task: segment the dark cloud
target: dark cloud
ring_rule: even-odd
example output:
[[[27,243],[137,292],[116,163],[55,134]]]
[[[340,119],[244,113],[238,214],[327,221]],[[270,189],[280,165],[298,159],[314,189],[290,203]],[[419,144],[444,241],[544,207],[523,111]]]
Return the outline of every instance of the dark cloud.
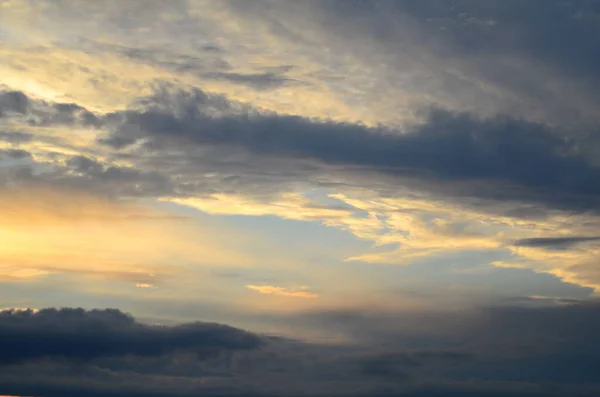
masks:
[[[196,56],[188,54],[179,53],[167,47],[162,46],[147,48],[138,48],[112,44],[108,44],[95,41],[88,41],[84,44],[91,49],[100,49],[109,53],[117,53],[139,63],[151,65],[178,73],[196,75],[201,77],[216,70],[226,71],[232,68],[230,64],[220,56],[225,52],[219,46],[209,45],[201,47],[204,56]]]
[[[378,313],[354,312],[301,315],[294,320],[302,322],[319,320],[325,328],[335,325],[342,334],[363,336],[351,344],[315,344],[282,338],[259,336],[226,326],[200,323],[169,326],[150,326],[142,324],[116,310],[49,309],[38,312],[3,312],[0,316],[0,341],[3,370],[0,374],[0,392],[21,395],[67,396],[72,395],[140,396],[241,395],[271,396],[284,394],[292,396],[312,395],[435,396],[591,396],[599,392],[600,379],[596,371],[600,358],[597,340],[600,334],[599,305],[594,300],[544,308],[500,307],[448,313]],[[410,348],[404,345],[411,333],[420,333],[425,343],[410,343]]]
[[[91,190],[95,189],[101,191],[110,192],[118,196],[130,196],[143,197],[167,195],[173,192],[173,184],[170,178],[165,174],[153,171],[146,172],[130,167],[125,167],[103,164],[95,160],[85,156],[78,155],[70,157],[66,160],[66,172],[55,179],[57,183],[64,183],[74,185],[86,185]]]
[[[514,243],[515,246],[532,247],[539,247],[551,249],[567,249],[571,247],[580,243],[591,242],[600,240],[600,237],[595,236],[591,237],[576,236],[572,237],[566,237],[544,238],[530,238],[518,240]]]
[[[0,149],[0,160],[3,159],[18,160],[27,159],[31,158],[31,154],[27,151],[20,149]]]
[[[80,125],[91,127],[99,127],[100,123],[95,114],[76,104],[72,103],[53,103],[36,99],[32,99],[20,91],[0,91],[0,117],[6,118],[15,116],[23,116],[26,124],[30,126],[56,126],[65,125],[69,126]],[[15,138],[28,136],[20,133],[2,131],[2,136]]]
[[[7,92],[0,92],[0,117],[7,115],[9,113],[13,113],[24,114],[28,111],[29,107],[29,99],[26,95],[21,92],[17,91],[9,91]]]
[[[507,298],[506,302],[514,302],[520,304],[524,303],[537,304],[547,305],[548,304],[554,305],[555,304],[576,304],[582,301],[579,299],[571,298],[555,297],[533,296],[524,296],[520,297],[515,297]]]
[[[398,378],[403,376],[409,378],[414,377],[414,369],[420,369],[427,366],[436,368],[439,370],[451,366],[455,367],[466,363],[472,360],[473,355],[461,352],[445,351],[431,351],[423,350],[421,351],[404,351],[393,353],[387,353],[373,354],[359,358],[360,371],[363,375],[383,377],[391,377]]]
[[[517,0],[479,2],[475,0],[461,0],[450,3],[435,1],[414,2],[401,0],[395,2],[398,10],[413,16],[428,26],[432,34],[443,35],[446,43],[453,43],[452,48],[447,52],[455,55],[496,52],[525,55],[529,57],[537,57],[547,64],[561,68],[572,75],[585,75],[589,77],[599,78],[600,63],[597,20],[600,16],[600,2],[596,0],[536,0],[525,2]]]
[[[15,144],[32,141],[33,137],[32,134],[22,132],[14,131],[4,132],[6,131],[0,131],[0,140]]]
[[[531,120],[545,120],[560,125],[597,125],[599,119],[595,110],[600,102],[600,96],[593,88],[599,79],[598,0],[536,0],[527,2],[494,0],[482,2],[476,0],[442,1],[428,1],[394,0],[375,2],[331,0],[320,2],[319,12],[303,11],[317,21],[310,26],[325,31],[323,41],[339,52],[345,52],[362,60],[366,66],[382,61],[390,67],[378,68],[377,77],[381,82],[379,88],[384,91],[398,83],[395,78],[411,81],[417,94],[430,93],[434,106],[486,115],[506,113]],[[286,24],[294,17],[291,11],[281,23]]]
[[[38,312],[26,311],[0,311],[0,359],[4,364],[48,357],[60,357],[72,359],[88,359],[129,355],[158,356],[171,353],[183,349],[199,353],[207,349],[253,349],[260,346],[260,338],[253,334],[220,324],[194,323],[168,327],[151,326],[139,324],[131,317],[117,310],[45,309]]]
[[[250,74],[227,72],[219,72],[217,73],[211,73],[206,75],[206,77],[215,79],[224,80],[234,83],[246,85],[256,89],[274,89],[295,82],[295,80],[272,72]]]
[[[258,111],[248,106],[197,90],[182,91],[164,86],[153,97],[141,98],[128,110],[100,116],[91,114],[90,125],[110,132],[99,139],[101,143],[119,151],[111,156],[132,163],[132,168],[99,163],[92,158],[74,157],[66,162],[68,171],[74,171],[78,178],[69,177],[72,183],[95,184],[121,194],[137,196],[190,195],[219,191],[251,193],[260,185],[263,192],[280,190],[297,181],[326,185],[334,181],[372,187],[383,192],[402,186],[459,199],[466,203],[476,200],[536,204],[570,210],[598,210],[600,170],[589,156],[582,155],[579,141],[560,128],[503,116],[483,118],[440,110],[430,111],[426,121],[405,132],[384,128],[371,128],[360,125],[317,120]],[[45,112],[31,112],[40,123],[85,124],[88,111],[75,105],[42,103]],[[542,209],[529,206],[508,215],[523,216]],[[221,176],[216,180],[200,177],[208,172]]]
[[[200,92],[191,94],[183,93],[149,99],[144,110],[123,112],[109,116],[116,122],[113,133],[103,141],[118,149],[143,139],[148,150],[190,150],[203,147],[243,150],[256,155],[316,162],[323,166],[339,166],[349,170],[359,170],[389,176],[429,180],[433,186],[465,183],[484,184],[492,194],[472,188],[467,194],[488,198],[523,200],[535,198],[568,208],[594,207],[600,191],[600,169],[579,153],[576,142],[564,131],[542,124],[529,122],[505,116],[483,119],[467,114],[457,114],[440,110],[431,111],[425,123],[416,126],[407,133],[381,128],[368,128],[363,126],[239,109],[233,104],[225,105],[222,98],[215,98],[220,113],[213,115],[213,98]]]

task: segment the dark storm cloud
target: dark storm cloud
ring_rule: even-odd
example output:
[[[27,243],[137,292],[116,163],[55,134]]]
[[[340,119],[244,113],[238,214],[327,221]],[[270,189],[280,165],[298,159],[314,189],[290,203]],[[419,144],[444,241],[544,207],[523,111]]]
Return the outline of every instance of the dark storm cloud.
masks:
[[[224,325],[204,323],[193,323],[167,327],[151,326],[139,324],[131,317],[116,310],[45,309],[38,312],[26,311],[0,311],[0,361],[5,364],[19,361],[52,357],[62,357],[72,359],[91,359],[100,357],[123,356],[127,355],[156,356],[172,353],[181,349],[200,352],[204,349],[253,349],[260,346],[260,338],[253,334]]]
[[[600,237],[593,236],[595,237],[567,237],[545,238],[530,238],[518,240],[514,243],[515,246],[530,247],[539,247],[553,249],[567,249],[571,247],[580,243],[591,242],[600,240]]]

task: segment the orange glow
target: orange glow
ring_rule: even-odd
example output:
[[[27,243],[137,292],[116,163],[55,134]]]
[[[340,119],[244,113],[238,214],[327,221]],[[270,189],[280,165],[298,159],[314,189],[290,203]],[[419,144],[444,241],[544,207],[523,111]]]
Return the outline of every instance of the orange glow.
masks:
[[[152,286],[147,280],[176,273],[180,263],[200,263],[244,265],[247,260],[244,256],[226,249],[214,234],[214,230],[206,230],[197,225],[192,225],[181,218],[130,202],[111,201],[74,191],[61,191],[49,189],[25,189],[0,190],[0,205],[3,209],[0,216],[0,280],[19,281],[56,273],[77,273],[89,276],[111,277],[137,283],[140,288]]]

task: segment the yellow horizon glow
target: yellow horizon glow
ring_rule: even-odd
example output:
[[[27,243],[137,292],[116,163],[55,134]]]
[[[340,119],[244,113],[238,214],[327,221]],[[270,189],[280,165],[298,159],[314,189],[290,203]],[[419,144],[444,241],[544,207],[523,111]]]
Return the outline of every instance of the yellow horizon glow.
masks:
[[[253,285],[246,285],[245,287],[251,290],[258,292],[262,294],[270,294],[290,297],[301,298],[314,299],[319,296],[317,294],[305,291],[309,287],[304,286],[294,289],[288,290],[282,287],[266,285],[261,286]]]

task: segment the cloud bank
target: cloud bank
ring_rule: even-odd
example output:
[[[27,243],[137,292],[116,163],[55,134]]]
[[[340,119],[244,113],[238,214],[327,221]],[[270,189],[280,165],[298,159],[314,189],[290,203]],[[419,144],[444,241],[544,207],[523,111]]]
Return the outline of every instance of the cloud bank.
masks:
[[[142,324],[117,310],[45,309],[38,311],[3,311],[0,316],[3,349],[0,388],[5,393],[43,395],[74,395],[78,393],[100,393],[106,395],[190,395],[196,393],[215,395],[301,395],[305,394],[431,396],[435,395],[512,396],[586,396],[598,391],[598,379],[595,368],[600,355],[595,347],[598,324],[590,320],[597,317],[598,303],[593,301],[533,308],[508,306],[450,313],[416,313],[410,314],[366,312],[315,313],[289,320],[302,322],[317,321],[322,326],[354,336],[359,344],[315,344],[282,338],[262,336],[219,324],[196,323],[171,326],[154,326]]]

